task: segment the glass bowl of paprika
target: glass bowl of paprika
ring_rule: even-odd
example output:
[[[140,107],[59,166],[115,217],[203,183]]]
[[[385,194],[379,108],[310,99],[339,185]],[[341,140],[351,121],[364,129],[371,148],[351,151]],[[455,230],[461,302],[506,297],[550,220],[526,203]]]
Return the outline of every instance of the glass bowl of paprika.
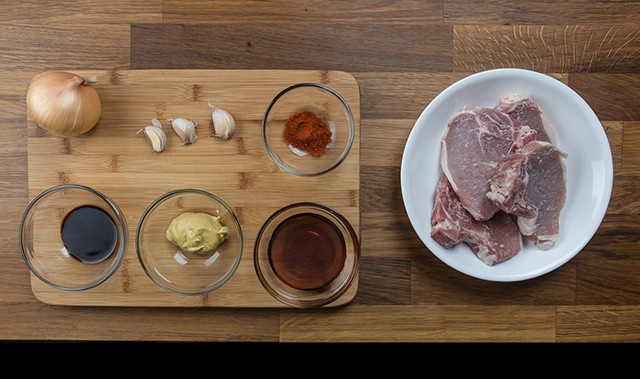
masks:
[[[353,144],[355,136],[355,122],[351,109],[339,93],[324,85],[316,83],[299,83],[284,89],[271,101],[266,110],[262,124],[262,135],[267,152],[276,164],[286,171],[299,176],[315,176],[324,174],[337,168],[346,158]]]

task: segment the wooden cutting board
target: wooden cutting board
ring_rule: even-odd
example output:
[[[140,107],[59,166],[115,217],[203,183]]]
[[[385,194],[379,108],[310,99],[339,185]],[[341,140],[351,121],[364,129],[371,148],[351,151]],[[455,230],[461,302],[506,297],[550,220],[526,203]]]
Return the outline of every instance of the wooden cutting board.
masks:
[[[82,184],[98,190],[114,200],[125,214],[129,232],[128,250],[120,268],[108,281],[91,290],[76,292],[57,290],[45,284],[32,275],[31,284],[34,295],[45,303],[61,305],[113,306],[253,307],[285,307],[262,288],[253,268],[253,248],[259,228],[268,216],[283,206],[300,201],[320,202],[336,209],[346,217],[360,236],[359,174],[360,138],[360,97],[358,82],[348,73],[336,71],[230,70],[148,70],[98,71],[73,71],[84,77],[97,76],[102,106],[101,120],[93,130],[81,137],[63,138],[50,135],[28,118],[28,179],[30,200],[46,189],[64,183]],[[137,257],[134,245],[137,225],[146,207],[164,193],[177,188],[197,188],[213,193],[227,202],[239,218],[245,239],[242,261],[233,277],[221,288],[202,296],[183,296],[170,293],[156,286],[144,273]],[[349,156],[337,169],[320,177],[302,178],[283,171],[269,158],[262,141],[261,123],[266,107],[274,96],[287,86],[303,82],[323,83],[341,94],[352,109],[356,123],[356,138]],[[236,132],[231,140],[225,141],[211,136],[209,102],[230,112],[236,120]],[[198,141],[184,147],[164,119],[184,116],[198,123]],[[149,124],[154,116],[163,122],[168,139],[166,150],[160,154],[152,152],[148,140],[138,130]],[[349,291],[330,306],[344,305],[356,297],[357,281]]]

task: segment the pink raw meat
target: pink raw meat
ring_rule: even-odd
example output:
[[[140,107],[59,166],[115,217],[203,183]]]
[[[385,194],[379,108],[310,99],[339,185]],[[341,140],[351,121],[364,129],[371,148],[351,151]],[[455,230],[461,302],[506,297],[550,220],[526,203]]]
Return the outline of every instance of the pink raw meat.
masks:
[[[493,265],[506,260],[517,254],[522,248],[522,237],[517,225],[512,216],[500,211],[492,219],[485,221],[476,221],[463,206],[445,175],[441,175],[436,190],[436,197],[431,219],[432,228],[431,237],[447,249],[462,242],[469,245],[478,258],[488,265]]]
[[[441,165],[444,172],[465,209],[477,220],[481,221],[490,219],[499,209],[486,195],[490,190],[489,181],[496,173],[498,168],[507,155],[514,150],[535,139],[535,133],[508,115],[495,109],[475,107],[476,108],[464,109],[451,119],[442,140]]]
[[[496,109],[508,114],[512,117],[519,121],[524,125],[526,125],[537,133],[537,140],[549,142],[556,144],[555,131],[550,123],[543,118],[542,113],[537,103],[530,97],[521,93],[514,93],[500,99],[499,104]]]
[[[508,213],[518,216],[517,222],[521,233],[534,242],[535,246],[544,250],[551,248],[557,239],[559,232],[559,221],[560,213],[564,206],[566,197],[566,178],[565,169],[562,159],[567,155],[548,142],[532,141],[506,158],[495,176],[491,179],[490,190],[487,194],[487,198],[492,201],[503,210]]]

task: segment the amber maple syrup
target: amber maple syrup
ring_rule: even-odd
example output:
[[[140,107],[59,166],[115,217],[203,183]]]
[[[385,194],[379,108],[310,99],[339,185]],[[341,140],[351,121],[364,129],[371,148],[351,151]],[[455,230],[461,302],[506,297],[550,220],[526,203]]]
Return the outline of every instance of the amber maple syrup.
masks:
[[[315,214],[308,213],[291,216],[277,226],[271,238],[269,249],[269,258],[272,269],[280,280],[289,286],[301,290],[308,290],[319,289],[331,283],[342,271],[346,258],[346,246],[344,238],[341,232],[329,219]]]
[[[84,263],[93,264],[101,262],[108,258],[115,251],[118,241],[118,235],[116,225],[108,213],[100,208],[89,205],[78,207],[69,212],[64,219],[61,226],[61,236],[65,247],[71,256]]]

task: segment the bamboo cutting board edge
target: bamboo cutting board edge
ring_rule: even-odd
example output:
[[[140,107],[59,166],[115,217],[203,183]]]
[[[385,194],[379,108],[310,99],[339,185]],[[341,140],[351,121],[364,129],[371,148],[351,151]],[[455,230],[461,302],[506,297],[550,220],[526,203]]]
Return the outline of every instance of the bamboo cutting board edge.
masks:
[[[342,212],[352,224],[360,239],[361,234],[359,194],[360,156],[360,90],[357,81],[351,74],[341,71],[298,70],[86,70],[70,70],[83,76],[98,75],[98,88],[103,104],[103,116],[95,130],[74,139],[64,139],[43,133],[28,116],[27,152],[29,191],[31,199],[46,188],[63,183],[90,178],[87,169],[70,163],[79,158],[98,158],[111,155],[104,145],[124,142],[133,152],[131,158],[125,153],[111,154],[126,163],[128,158],[138,159],[147,153],[141,153],[137,142],[107,133],[108,128],[122,134],[121,120],[130,117],[139,123],[150,116],[148,108],[136,114],[136,106],[142,108],[153,105],[157,117],[168,116],[176,108],[184,109],[204,121],[202,109],[194,110],[193,105],[209,97],[225,98],[225,105],[217,105],[230,111],[236,118],[238,126],[234,138],[243,151],[265,157],[266,171],[255,173],[256,186],[263,186],[263,174],[272,175],[276,181],[298,181],[292,175],[276,171],[265,153],[255,153],[262,143],[253,124],[259,124],[266,105],[275,94],[289,85],[301,82],[320,82],[338,91],[350,105],[356,122],[356,137],[350,154],[340,167],[324,177],[335,181],[340,190],[321,190],[334,195],[339,205],[333,207]],[[253,269],[252,252],[255,236],[245,234],[245,245],[240,266],[230,281],[222,287],[207,294],[195,296],[183,296],[170,293],[159,288],[143,273],[135,252],[134,238],[137,221],[134,216],[128,216],[129,244],[126,257],[118,271],[104,283],[93,289],[85,291],[63,291],[50,287],[31,274],[31,290],[39,301],[54,305],[90,306],[206,307],[269,308],[289,307],[274,299],[262,288]],[[93,183],[81,182],[116,198],[125,190],[107,186],[108,179],[100,179]],[[335,307],[349,304],[358,292],[358,277],[349,290],[337,300],[325,307]],[[123,163],[123,172],[98,172],[94,176],[128,178],[127,165]],[[275,204],[292,202],[297,197],[283,191]],[[196,143],[187,155],[194,156],[203,153],[203,144]],[[162,153],[168,161],[184,156],[167,150]],[[236,203],[237,208],[252,214],[253,208]],[[255,215],[251,214],[249,232],[255,232]],[[325,203],[335,200],[328,195],[320,199],[307,199]],[[134,96],[138,88],[143,96],[150,96],[149,102]],[[57,173],[48,172],[44,167],[57,164]],[[233,109],[233,98],[239,98],[240,105]],[[123,107],[124,116],[118,116],[118,106]],[[313,183],[302,187],[301,192],[313,187]],[[273,205],[266,207],[270,212],[280,207]],[[261,170],[253,162],[249,170]],[[153,91],[145,90],[144,85],[153,85]],[[208,138],[199,130],[199,140]],[[256,213],[266,214],[262,206]],[[169,99],[152,98],[169,95]],[[172,189],[185,187],[177,184]]]

